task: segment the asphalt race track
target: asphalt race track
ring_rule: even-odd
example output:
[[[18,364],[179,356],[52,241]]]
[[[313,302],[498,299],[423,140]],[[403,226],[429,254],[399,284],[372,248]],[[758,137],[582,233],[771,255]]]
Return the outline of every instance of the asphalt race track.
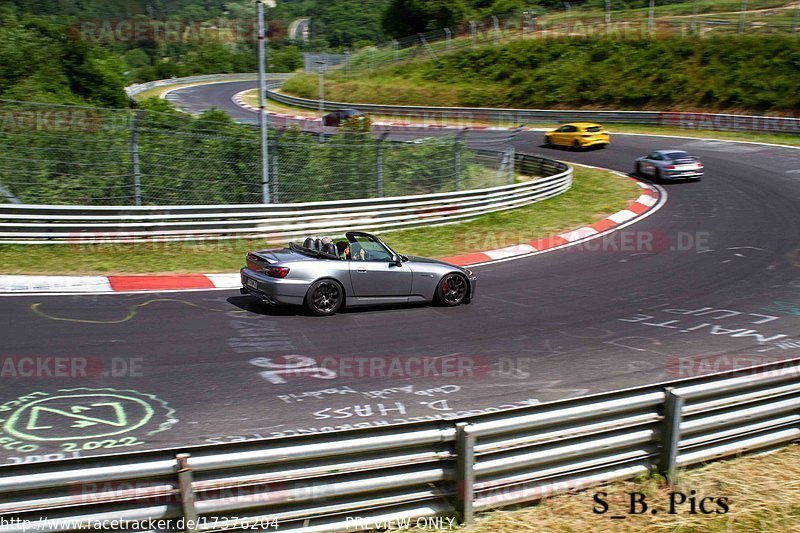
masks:
[[[653,215],[606,238],[541,255],[474,268],[479,278],[478,295],[471,304],[452,309],[423,306],[347,311],[330,318],[315,318],[287,309],[267,308],[235,291],[79,296],[20,296],[0,298],[0,331],[4,353],[13,357],[88,357],[86,377],[25,378],[4,367],[0,408],[0,446],[4,460],[10,463],[199,443],[220,442],[460,415],[693,376],[704,372],[800,356],[800,150],[740,143],[616,135],[609,149],[582,153],[541,148],[540,133],[523,133],[517,139],[519,150],[629,172],[634,158],[658,147],[682,148],[702,156],[708,172],[702,182],[664,185],[669,200]],[[214,105],[242,116],[254,116],[230,103],[230,96],[253,84],[248,82],[185,88],[172,96]],[[469,238],[497,246],[491,235],[464,235]]]

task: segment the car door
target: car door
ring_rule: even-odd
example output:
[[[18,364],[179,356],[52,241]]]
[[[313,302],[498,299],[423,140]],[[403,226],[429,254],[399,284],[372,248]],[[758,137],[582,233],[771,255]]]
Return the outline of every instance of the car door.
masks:
[[[656,176],[656,166],[658,161],[661,156],[658,152],[653,152],[644,159],[641,164],[641,170],[643,174],[651,176]]]
[[[574,140],[577,136],[578,129],[576,126],[568,125],[563,127],[563,132],[561,135],[560,144],[568,146],[572,146]]]
[[[379,243],[359,238],[358,242],[351,243],[350,277],[355,297],[360,299],[364,298],[391,301],[407,301],[412,287],[412,272],[408,266],[395,263],[391,253]],[[363,249],[364,254],[360,254]]]

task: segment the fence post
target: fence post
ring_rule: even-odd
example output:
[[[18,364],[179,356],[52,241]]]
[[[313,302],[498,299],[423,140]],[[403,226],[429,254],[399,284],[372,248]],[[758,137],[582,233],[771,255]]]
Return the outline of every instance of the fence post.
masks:
[[[476,43],[476,22],[472,21],[469,22],[470,34],[470,38],[472,47],[475,47]]]
[[[130,145],[134,192],[134,200],[136,206],[142,206],[141,176],[139,156],[138,133],[138,123],[145,111],[139,109],[132,117],[131,126],[131,141]]]
[[[474,459],[475,435],[470,432],[470,425],[465,422],[458,422],[456,426],[456,473],[455,477],[456,486],[457,510],[461,524],[469,524],[473,521],[474,513],[473,509],[475,476],[474,471]]]
[[[605,22],[606,36],[610,35],[611,17],[611,7],[610,0],[605,0]]]
[[[655,0],[650,0],[649,6],[648,25],[649,30],[651,37],[654,32],[655,28]]]
[[[454,190],[457,191],[459,190],[459,184],[461,172],[461,149],[462,141],[466,133],[466,130],[462,130],[455,136],[454,149]]]
[[[659,470],[667,479],[669,484],[673,484],[675,480],[676,462],[681,434],[680,429],[680,425],[682,421],[682,413],[684,402],[684,398],[675,393],[672,387],[665,388],[665,399],[662,424],[660,433],[661,441],[661,451],[659,459]]]
[[[499,20],[497,16],[492,16],[492,21],[494,37],[495,45],[499,42],[500,33]]]
[[[272,171],[271,175],[272,193],[272,200],[275,204],[279,202],[279,184],[278,180],[279,156],[279,146],[281,134],[280,130],[276,130],[275,138],[272,144]]]
[[[196,533],[198,530],[198,515],[195,504],[195,497],[192,486],[193,476],[191,469],[188,464],[190,454],[178,454],[176,457],[178,470],[177,472],[179,491],[183,514],[185,521],[185,533]]]
[[[257,16],[258,38],[257,54],[258,60],[258,88],[259,124],[261,149],[260,153],[261,157],[260,163],[261,177],[262,203],[266,204],[270,203],[269,188],[269,162],[268,139],[268,127],[266,110],[265,106],[266,94],[266,32],[264,20],[264,8],[262,0],[258,0],[257,5]]]
[[[692,25],[692,31],[697,33],[698,29],[699,0],[694,0],[693,8]]]
[[[569,1],[563,1],[565,12],[565,33],[568,38],[570,31],[570,24],[571,10],[571,6]]]
[[[451,40],[452,36],[451,31],[449,28],[444,28],[444,30],[446,37],[446,46],[447,50],[451,50]]]
[[[742,0],[741,13],[739,27],[739,33],[743,33],[745,30],[746,21],[748,5],[747,0]]]
[[[390,132],[386,132],[376,139],[376,195],[379,199],[383,197],[383,169],[382,146],[384,141],[388,136]]]
[[[393,54],[393,58],[394,62],[397,62],[399,58],[399,54],[398,50],[399,46],[399,42],[393,38],[392,42]]]
[[[793,26],[793,33],[796,33],[798,31],[798,27],[800,23],[800,0],[798,0],[794,11]]]

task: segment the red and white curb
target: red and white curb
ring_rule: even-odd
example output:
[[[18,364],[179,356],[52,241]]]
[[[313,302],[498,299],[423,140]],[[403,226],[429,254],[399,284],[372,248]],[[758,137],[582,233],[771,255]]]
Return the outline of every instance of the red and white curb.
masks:
[[[0,296],[33,294],[62,295],[94,293],[127,293],[223,290],[237,289],[241,285],[239,272],[235,273],[166,275],[92,276],[54,276],[0,275]],[[574,245],[596,238],[622,228],[653,214],[666,202],[667,195],[664,189],[635,180],[642,189],[641,195],[625,209],[590,225],[550,237],[508,247],[443,258],[447,262],[461,266],[475,266],[506,261],[539,254]]]
[[[664,189],[635,180],[642,189],[641,195],[625,209],[592,224],[554,236],[508,247],[442,258],[443,261],[460,266],[474,266],[516,259],[570,246],[584,242],[620,229],[651,215],[666,202],[666,193]]]
[[[154,275],[105,276],[40,276],[18,275],[0,275],[0,293],[11,294],[42,293],[64,294],[85,293],[99,293],[150,292],[223,289],[237,288],[241,285],[239,272],[216,274]]]

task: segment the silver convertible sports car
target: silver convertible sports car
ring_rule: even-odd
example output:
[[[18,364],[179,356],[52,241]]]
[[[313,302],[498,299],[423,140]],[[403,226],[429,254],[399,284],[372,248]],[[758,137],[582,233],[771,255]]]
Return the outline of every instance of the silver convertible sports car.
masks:
[[[398,254],[377,237],[367,233],[354,231],[346,233],[346,239],[335,243],[309,237],[302,244],[290,243],[288,248],[268,249],[247,253],[245,267],[241,269],[242,293],[254,296],[271,305],[304,305],[314,315],[332,315],[342,308],[369,305],[379,305],[414,302],[433,302],[445,306],[454,306],[468,302],[474,297],[476,278],[470,270],[435,260]]]
[[[693,156],[682,150],[656,150],[648,155],[637,159],[635,163],[635,170],[636,174],[663,181],[679,179],[689,179],[698,180],[702,178],[704,171],[704,165],[700,162],[699,157]]]

